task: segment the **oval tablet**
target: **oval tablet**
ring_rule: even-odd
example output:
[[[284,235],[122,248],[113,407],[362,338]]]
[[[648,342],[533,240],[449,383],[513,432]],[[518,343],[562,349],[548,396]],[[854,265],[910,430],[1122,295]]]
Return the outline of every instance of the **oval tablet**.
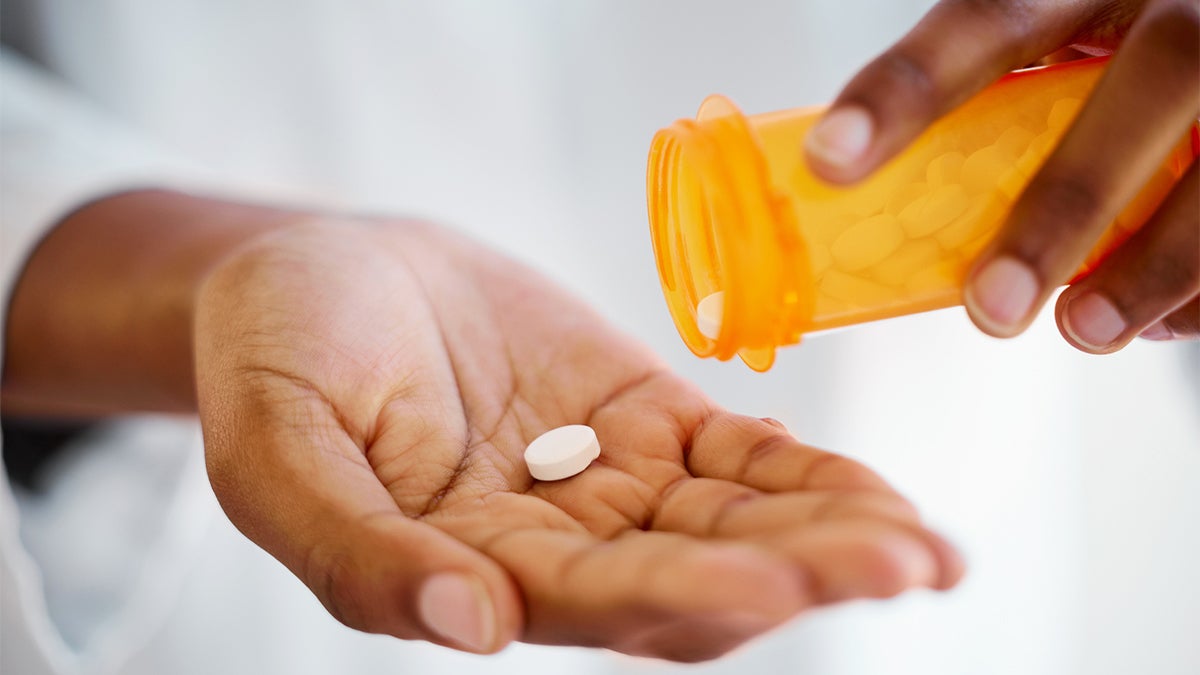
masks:
[[[593,429],[585,425],[568,425],[549,430],[532,441],[525,450],[524,459],[531,474],[536,480],[549,481],[561,480],[576,475],[588,467],[592,461],[600,455],[600,445]]]
[[[962,165],[960,177],[961,182],[968,191],[975,195],[986,194],[994,189],[1001,175],[1015,162],[1015,158],[1011,158],[1005,151],[991,144],[975,152],[966,159]]]
[[[994,144],[996,146],[1014,158],[1019,157],[1025,152],[1035,137],[1034,133],[1018,125],[1009,128],[1001,134]]]
[[[830,250],[835,263],[846,272],[856,272],[879,262],[896,250],[905,241],[905,234],[896,217],[887,213],[868,218],[849,228],[833,243]]]
[[[935,187],[957,182],[963,165],[966,159],[963,153],[955,151],[941,155],[930,162],[926,169],[926,182],[931,186]]]

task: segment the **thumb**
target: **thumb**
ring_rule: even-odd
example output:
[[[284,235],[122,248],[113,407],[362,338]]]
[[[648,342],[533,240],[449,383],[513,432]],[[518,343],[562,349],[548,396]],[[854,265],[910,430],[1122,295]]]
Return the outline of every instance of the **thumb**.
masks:
[[[294,390],[275,400],[287,400],[288,414],[252,414],[257,405],[240,405],[236,397],[200,396],[208,470],[213,489],[230,520],[249,538],[270,553],[301,579],[334,617],[351,628],[408,639],[422,639],[474,653],[495,653],[517,637],[525,620],[522,599],[509,574],[493,560],[438,529],[404,514],[374,473],[363,452],[342,429],[319,394],[292,383]]]
[[[399,512],[381,512],[343,522],[335,538],[311,545],[299,574],[334,617],[351,628],[408,639],[422,639],[474,653],[493,653],[517,638],[523,619],[522,601],[507,574],[495,562],[430,525],[409,519]]]
[[[441,333],[410,327],[437,325],[419,303],[395,302],[407,281],[385,257],[371,255],[339,225],[335,237],[317,229],[294,230],[236,254],[213,273],[201,293],[194,328],[196,387],[210,482],[227,516],[247,536],[299,577],[340,622],[359,630],[433,642],[476,653],[496,652],[517,637],[525,622],[522,598],[508,573],[497,562],[422,520],[419,508],[406,509],[404,500],[420,496],[399,480],[384,482],[377,471],[396,471],[401,476],[424,476],[445,464],[454,465],[463,447],[429,421],[453,418],[429,406],[457,398],[453,371],[440,372],[441,381],[432,380]],[[412,386],[424,403],[411,407],[413,415],[389,425],[412,436],[394,441],[404,448],[389,458],[367,456],[381,409],[399,381]],[[380,325],[367,321],[379,307],[401,305],[409,311],[392,319],[408,329],[398,338],[392,323]],[[406,361],[389,357],[394,353],[416,355]]]

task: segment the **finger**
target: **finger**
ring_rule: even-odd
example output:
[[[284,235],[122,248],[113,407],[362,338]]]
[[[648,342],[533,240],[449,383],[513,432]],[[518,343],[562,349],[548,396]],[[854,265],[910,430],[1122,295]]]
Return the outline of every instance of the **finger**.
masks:
[[[845,88],[806,139],[805,149],[812,170],[827,180],[842,183],[857,181],[892,157],[937,119],[1010,70],[1021,67],[1067,43],[1080,19],[1072,23],[1066,13],[1080,10],[1064,7],[1070,3],[1006,2],[980,2],[972,0],[945,0],[936,5],[906,36],[860,71]]]
[[[697,479],[682,482],[666,496],[652,524],[653,529],[681,532],[704,538],[751,540],[802,565],[821,598],[880,597],[898,592],[895,583],[926,584],[936,588],[948,588],[958,581],[964,571],[961,557],[944,539],[921,526],[916,509],[899,495],[869,491],[827,491],[767,494],[727,481]],[[846,538],[830,542],[832,555],[822,555],[823,547],[797,549],[791,542],[803,532],[831,523],[846,524]],[[867,549],[868,562],[847,559]],[[879,568],[902,569],[903,574],[878,574]],[[881,526],[875,530],[864,530],[858,526],[871,521]],[[878,538],[875,546],[861,539],[869,534]]]
[[[497,651],[516,637],[523,618],[519,596],[503,569],[476,551],[432,527],[403,516],[357,449],[331,419],[323,421],[319,402],[311,404],[312,421],[299,429],[271,423],[259,424],[260,435],[240,425],[205,430],[210,479],[223,508],[237,527],[304,581],[336,619],[353,628],[409,639],[421,638],[468,651],[487,653]]]
[[[919,586],[944,589],[952,586],[962,577],[963,565],[959,554],[939,536],[916,525],[914,511],[886,501],[889,497],[873,493],[833,493],[756,495],[726,481],[689,481],[674,492],[653,524],[656,529],[679,529],[703,537],[735,537],[755,544],[795,562],[807,574],[815,600],[825,603],[860,598],[887,598]]]
[[[1079,349],[1093,353],[1110,353],[1118,350],[1152,325],[1183,307],[1200,292],[1200,206],[1200,166],[1194,164],[1149,222],[1083,280],[1072,285],[1060,295],[1056,311],[1061,331],[1065,338]]]
[[[599,646],[633,654],[687,661],[709,659],[780,623],[811,604],[804,575],[789,562],[753,547],[735,544],[704,542],[677,533],[632,531],[607,542],[585,532],[543,528],[501,528],[477,518],[464,517],[445,520],[440,524],[503,565],[523,590],[527,608],[527,630],[522,640],[539,643]],[[707,640],[697,642],[693,631],[701,632]]]
[[[335,618],[352,628],[409,639],[420,638],[464,650],[485,653],[495,652],[517,637],[523,619],[520,598],[504,570],[478,552],[433,527],[404,517],[361,454],[317,400],[292,407],[293,412],[309,411],[308,422],[299,427],[273,421],[256,424],[254,430],[240,423],[236,411],[223,411],[238,423],[204,428],[210,480],[225,512],[241,531],[283,563],[311,589]],[[214,408],[226,405],[201,391],[202,406]],[[230,407],[242,402],[229,399]]]
[[[800,528],[811,523],[848,518],[871,518],[903,525],[919,525],[920,518],[915,507],[898,495],[871,491],[818,491],[767,493],[730,481],[701,478],[681,481],[662,497],[662,501],[650,524],[651,529],[679,532],[703,538],[742,537]]]
[[[1168,316],[1152,325],[1141,333],[1141,337],[1148,340],[1159,341],[1178,339],[1200,339],[1200,296],[1198,296]]]
[[[1161,165],[1200,110],[1195,83],[1200,79],[1200,33],[1196,9],[1183,3],[1165,2],[1149,6],[1116,56],[1072,128],[1019,199],[1006,225],[977,261],[968,278],[964,301],[972,319],[985,333],[1002,338],[1023,331],[1052,291],[1072,277],[1104,230]]]
[[[693,439],[686,461],[692,475],[731,481],[764,491],[861,489],[893,492],[890,486],[872,470],[850,459],[801,444],[780,427],[765,420],[726,413],[721,413],[710,418],[701,426]]]
[[[798,563],[810,574],[812,593],[819,603],[828,603],[860,598],[889,598],[914,588],[949,589],[961,579],[964,567],[958,553],[937,535],[927,531],[907,529],[873,519],[818,522],[806,528],[760,536],[754,540]]]

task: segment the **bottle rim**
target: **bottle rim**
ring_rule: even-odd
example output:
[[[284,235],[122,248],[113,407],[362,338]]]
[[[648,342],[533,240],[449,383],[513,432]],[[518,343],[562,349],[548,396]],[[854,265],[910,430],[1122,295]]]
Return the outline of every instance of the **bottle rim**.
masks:
[[[695,120],[683,119],[659,131],[652,140],[647,173],[647,191],[650,229],[660,282],[675,326],[685,344],[696,356],[727,360],[737,355],[753,370],[764,372],[773,365],[777,346],[799,343],[805,325],[811,321],[816,293],[808,282],[808,257],[789,199],[771,186],[762,146],[743,113],[726,97],[715,95],[704,100]],[[700,332],[696,316],[698,301],[719,290],[725,294],[720,333],[714,340]]]

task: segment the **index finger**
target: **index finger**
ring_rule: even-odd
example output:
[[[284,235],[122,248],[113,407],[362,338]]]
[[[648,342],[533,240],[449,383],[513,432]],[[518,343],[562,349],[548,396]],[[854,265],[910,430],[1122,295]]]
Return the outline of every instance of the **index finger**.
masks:
[[[930,124],[1009,71],[1023,66],[1069,42],[1087,17],[1080,17],[1075,3],[1011,2],[981,2],[977,0],[942,0],[906,36],[863,68],[848,84],[806,139],[805,151],[814,173],[834,183],[848,183],[861,179],[898,153]]]

